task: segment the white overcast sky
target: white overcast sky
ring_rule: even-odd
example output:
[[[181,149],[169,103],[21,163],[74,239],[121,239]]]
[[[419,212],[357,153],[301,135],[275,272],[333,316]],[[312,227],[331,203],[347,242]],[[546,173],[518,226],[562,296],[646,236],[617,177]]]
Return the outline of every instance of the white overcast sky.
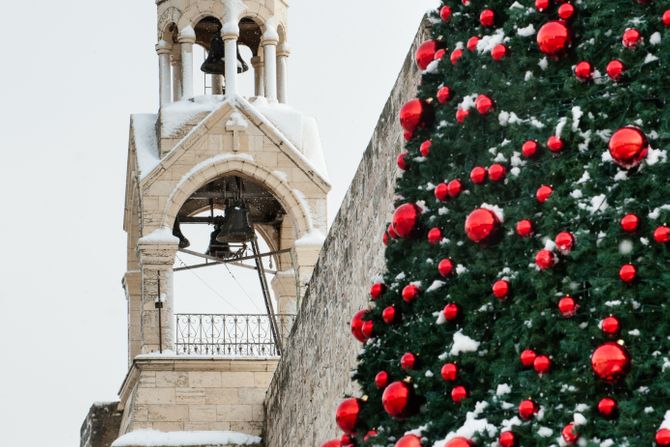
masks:
[[[129,113],[156,111],[158,87],[154,1],[33,0],[8,2],[3,6],[2,45],[0,69],[0,187],[3,211],[0,220],[0,239],[4,253],[0,274],[0,446],[78,446],[80,425],[92,401],[113,400],[126,372],[126,305],[121,285],[126,249],[122,223]],[[330,220],[334,218],[425,11],[438,5],[438,0],[291,0],[289,38],[293,52],[289,64],[289,104],[318,119],[333,190],[329,197]]]

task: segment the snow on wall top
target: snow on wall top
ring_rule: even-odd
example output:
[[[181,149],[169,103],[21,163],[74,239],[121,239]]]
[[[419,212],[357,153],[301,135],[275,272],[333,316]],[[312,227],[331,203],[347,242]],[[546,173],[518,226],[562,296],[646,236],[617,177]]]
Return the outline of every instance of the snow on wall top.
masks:
[[[134,136],[134,140],[137,156],[138,169],[140,170],[140,177],[144,177],[156,167],[160,161],[156,129],[156,124],[158,117],[156,114],[135,114],[131,116],[131,132]]]
[[[245,434],[227,431],[203,431],[181,432],[162,432],[154,430],[136,430],[122,436],[112,443],[112,447],[170,447],[193,446],[251,446],[260,445],[261,441],[260,437]]]

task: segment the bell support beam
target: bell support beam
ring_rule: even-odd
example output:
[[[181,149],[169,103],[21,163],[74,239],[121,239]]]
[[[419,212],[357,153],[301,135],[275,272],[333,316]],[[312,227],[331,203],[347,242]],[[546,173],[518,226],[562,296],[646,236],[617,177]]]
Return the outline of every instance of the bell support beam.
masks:
[[[188,26],[181,31],[178,38],[181,48],[181,57],[182,73],[181,77],[182,85],[181,91],[183,99],[191,99],[194,95],[193,60],[193,45],[196,40],[196,34],[192,27]]]
[[[171,101],[171,91],[172,85],[171,77],[170,56],[172,48],[170,44],[164,40],[160,40],[156,46],[156,50],[159,60],[159,76],[160,106],[168,105]]]

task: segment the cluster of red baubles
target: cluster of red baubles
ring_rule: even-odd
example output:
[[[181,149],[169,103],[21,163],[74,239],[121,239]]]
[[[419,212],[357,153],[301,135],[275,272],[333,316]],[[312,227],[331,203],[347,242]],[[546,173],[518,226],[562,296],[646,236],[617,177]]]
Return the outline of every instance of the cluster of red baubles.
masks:
[[[521,353],[520,357],[520,361],[523,367],[529,368],[532,367],[539,374],[545,374],[549,372],[552,366],[552,362],[550,358],[546,355],[539,355],[534,351],[530,349],[526,349]]]

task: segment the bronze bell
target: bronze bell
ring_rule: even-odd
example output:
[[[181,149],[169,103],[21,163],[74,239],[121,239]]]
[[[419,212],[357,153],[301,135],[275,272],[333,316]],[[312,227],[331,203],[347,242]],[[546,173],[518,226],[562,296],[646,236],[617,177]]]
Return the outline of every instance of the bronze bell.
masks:
[[[208,56],[201,66],[201,70],[205,73],[212,74],[225,75],[225,51],[224,42],[219,32],[215,32],[212,38]],[[248,71],[249,67],[242,58],[239,49],[239,43],[237,49],[237,57],[238,65],[237,72],[242,73]]]
[[[188,248],[190,246],[190,242],[184,235],[181,231],[180,227],[180,223],[178,219],[176,219],[173,228],[173,235],[179,239],[179,248],[182,249]]]
[[[229,244],[225,242],[223,243],[217,241],[217,237],[219,234],[221,229],[221,225],[216,225],[214,231],[211,233],[209,246],[205,254],[209,256],[226,259],[231,257],[233,254],[230,249]]]
[[[249,219],[249,215],[244,203],[240,201],[226,207],[224,217],[219,234],[216,239],[217,242],[225,242],[244,243],[253,239],[255,233]]]

